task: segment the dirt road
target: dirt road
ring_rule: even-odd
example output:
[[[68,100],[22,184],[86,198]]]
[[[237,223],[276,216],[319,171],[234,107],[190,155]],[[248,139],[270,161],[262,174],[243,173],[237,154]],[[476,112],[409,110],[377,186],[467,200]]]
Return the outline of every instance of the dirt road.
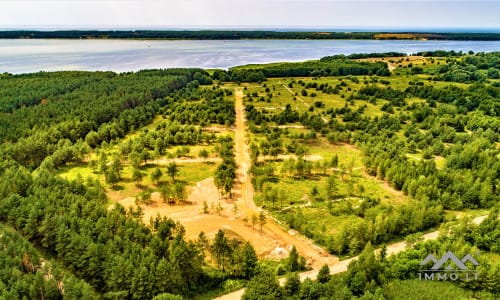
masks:
[[[250,177],[248,173],[251,163],[246,133],[245,112],[243,102],[243,93],[242,89],[236,89],[235,94],[236,123],[235,134],[235,156],[237,164],[237,182],[234,189],[234,195],[237,200],[240,209],[242,213],[246,214],[247,218],[251,219],[252,215],[259,214],[260,210],[255,204],[253,200],[254,192]],[[263,234],[276,240],[276,244],[283,249],[288,249],[294,244],[300,254],[305,257],[307,262],[311,267],[316,268],[321,267],[324,263],[331,264],[339,260],[320,247],[316,245],[310,240],[299,234],[291,235],[287,232],[271,218],[267,218],[267,222],[264,226],[263,230]]]
[[[348,259],[332,264],[328,264],[330,268],[330,274],[336,274],[341,273],[347,271],[348,266],[351,261],[358,258],[356,255],[355,257]],[[398,243],[391,244],[387,246],[387,255],[394,255],[403,251],[407,248],[406,243],[404,242],[396,242]],[[221,296],[214,299],[215,300],[236,300],[241,298],[245,291],[245,289],[241,289],[232,293]],[[319,268],[315,268],[315,269],[305,272],[299,274],[301,282],[307,278],[314,279],[318,276]],[[435,231],[423,235],[423,240],[430,240],[437,239],[439,235],[439,231]],[[474,224],[479,224],[488,216],[481,216],[473,219]],[[286,279],[282,278],[278,281],[283,285]],[[376,252],[381,250],[377,249]]]

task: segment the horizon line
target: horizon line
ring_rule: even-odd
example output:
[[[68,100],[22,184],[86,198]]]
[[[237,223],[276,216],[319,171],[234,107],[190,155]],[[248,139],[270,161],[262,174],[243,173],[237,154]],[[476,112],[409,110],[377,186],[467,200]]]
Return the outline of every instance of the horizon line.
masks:
[[[473,33],[471,30],[475,32],[486,32],[498,31],[500,34],[500,27],[478,27],[468,26],[440,27],[419,27],[403,26],[399,27],[393,26],[371,26],[369,27],[363,26],[292,26],[240,25],[236,26],[228,25],[210,25],[202,26],[180,25],[135,25],[131,26],[127,25],[23,25],[19,26],[5,25],[0,25],[0,30],[34,30],[39,31],[62,30],[117,30],[115,31],[125,30],[129,31],[134,30],[158,30],[189,31],[194,30],[198,31],[209,30],[246,30],[277,31],[315,31],[320,30],[334,32],[353,32],[357,31],[362,32],[379,31],[402,32],[400,31],[429,32],[441,32],[445,31]]]

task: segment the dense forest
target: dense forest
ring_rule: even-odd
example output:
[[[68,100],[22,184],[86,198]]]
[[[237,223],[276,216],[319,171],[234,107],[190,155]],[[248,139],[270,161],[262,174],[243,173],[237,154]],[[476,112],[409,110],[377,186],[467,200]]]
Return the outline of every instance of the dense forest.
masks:
[[[269,78],[292,77],[331,76],[362,75],[371,75],[388,76],[390,73],[385,63],[378,63],[358,62],[350,59],[344,56],[332,56],[330,57],[324,57],[319,60],[315,60],[311,61],[294,63],[285,63],[262,65],[256,66],[252,65],[236,67],[232,68],[228,71],[218,70],[213,73],[213,78],[220,81],[247,82],[261,82]]]
[[[218,101],[221,91],[210,90],[198,91],[198,84],[211,82],[203,69],[176,69],[120,74],[109,73],[65,72],[2,76],[1,119],[2,134],[0,180],[0,221],[9,226],[0,235],[6,251],[2,251],[2,285],[1,296],[9,298],[54,299],[64,298],[93,299],[99,295],[107,299],[149,299],[158,294],[178,294],[189,295],[214,288],[225,277],[242,278],[252,276],[256,258],[251,246],[236,244],[222,235],[220,245],[213,245],[201,237],[199,242],[185,241],[183,226],[166,218],[154,218],[148,226],[140,222],[141,211],[117,206],[110,210],[107,207],[107,196],[101,182],[90,178],[71,181],[64,180],[55,174],[57,169],[69,163],[87,161],[91,151],[113,144],[129,133],[149,124],[157,114],[165,114],[165,120],[157,125],[154,134],[146,132],[120,146],[120,154],[133,160],[137,156],[140,161],[149,159],[149,150],[163,152],[172,145],[187,145],[215,139],[211,135],[203,133],[193,125],[218,123],[230,125],[234,120],[233,104]],[[114,185],[116,176],[120,176],[120,159],[107,158],[102,151],[96,161],[102,162],[99,166],[106,174],[106,182]],[[243,255],[231,256],[231,268],[224,262],[220,264],[222,272],[215,268],[205,269],[205,252],[222,251],[223,258],[243,251]],[[37,247],[45,257],[56,260],[60,267],[50,268],[31,245]],[[50,281],[43,281],[47,274],[54,274]],[[190,116],[188,107],[200,115]],[[225,172],[220,178],[235,176]],[[9,234],[9,227],[17,233]],[[241,258],[248,257],[253,263]]]
[[[227,71],[192,69],[146,70],[133,73],[91,72],[56,72],[0,76],[0,299],[190,299],[211,291],[230,291],[246,285],[245,299],[375,299],[462,298],[495,299],[500,292],[499,240],[500,138],[500,53],[420,52],[419,56],[428,59],[422,64],[398,53],[379,53],[324,57],[318,61],[237,67]],[[222,228],[211,241],[202,231],[196,239],[188,238],[183,225],[166,217],[153,217],[144,223],[142,208],[111,203],[107,191],[117,191],[124,176],[123,164],[131,165],[129,177],[138,187],[154,161],[164,157],[166,168],[158,167],[151,173],[152,184],[162,190],[158,182],[164,171],[170,176],[163,194],[186,191],[173,158],[185,155],[198,145],[201,160],[210,156],[206,149],[213,147],[213,175],[220,198],[231,199],[237,171],[231,128],[235,122],[235,103],[231,100],[235,88],[243,90],[252,163],[250,172],[259,203],[289,230],[296,230],[339,257],[360,255],[350,263],[347,272],[331,275],[326,265],[315,280],[300,281],[297,273],[308,266],[294,247],[281,262],[259,261],[251,243]],[[470,252],[479,262],[480,281],[424,282],[418,280],[419,262],[430,252],[440,257],[449,249],[461,257]],[[61,37],[130,38],[127,32],[19,32],[41,38],[60,33]],[[105,180],[90,176],[65,179],[60,172],[87,165]],[[375,187],[365,182],[376,183],[405,199],[397,203],[369,192]],[[384,245],[405,239],[409,248],[397,255],[389,256]],[[437,241],[422,241],[422,232],[439,229],[443,232]],[[469,212],[489,213],[481,224],[472,223]],[[323,147],[325,159],[308,160],[312,150]],[[349,146],[349,159],[327,152]],[[294,189],[307,188],[307,202],[295,198]],[[324,223],[331,218],[340,221],[332,235]],[[227,32],[190,32],[221,39]],[[205,129],[211,126],[229,133],[218,135]],[[323,215],[308,215],[308,208],[320,209]],[[148,38],[168,33],[138,32]],[[287,276],[283,287],[277,281],[278,274]],[[379,62],[362,61],[379,57]],[[387,62],[397,66],[391,72]]]
[[[442,40],[500,40],[500,34],[496,33],[450,33],[398,32],[334,32],[326,30],[319,32],[297,31],[272,31],[234,30],[142,30],[127,31],[125,30],[109,31],[83,30],[53,31],[13,30],[11,31],[0,31],[0,38],[8,39],[23,38],[41,39],[46,38],[79,39],[185,39],[208,40],[226,40],[249,39],[419,39]]]

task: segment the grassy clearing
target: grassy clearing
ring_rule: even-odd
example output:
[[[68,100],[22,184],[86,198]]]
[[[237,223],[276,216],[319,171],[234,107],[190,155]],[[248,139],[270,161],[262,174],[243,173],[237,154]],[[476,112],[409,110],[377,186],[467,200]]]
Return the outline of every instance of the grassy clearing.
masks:
[[[414,162],[416,163],[422,160],[423,159],[423,155],[421,151],[420,151],[416,153],[407,153],[406,156],[409,160]],[[434,156],[433,158],[436,164],[436,167],[439,169],[444,169],[446,165],[446,160],[444,157],[440,156]]]
[[[104,178],[101,178],[100,174],[94,173],[92,169],[85,163],[81,163],[83,164],[71,164],[66,166],[59,169],[59,171],[58,175],[66,179],[70,180],[74,180],[80,177],[84,179],[89,178],[102,180],[102,183],[104,183]]]
[[[265,198],[264,192],[257,192],[255,199],[257,204],[269,210],[273,216],[283,224],[287,224],[291,214],[300,210],[304,224],[303,229],[307,235],[313,236],[318,243],[325,244],[324,238],[336,233],[359,217],[355,215],[333,214],[331,210],[338,202],[349,201],[354,206],[360,205],[366,198],[377,199],[382,203],[388,205],[402,205],[410,199],[402,193],[393,189],[386,183],[364,173],[361,151],[353,146],[349,145],[333,145],[321,139],[309,146],[311,156],[319,156],[324,160],[330,160],[337,154],[339,161],[339,167],[329,170],[324,176],[321,170],[313,170],[313,175],[305,178],[286,176],[280,172],[283,162],[279,161],[265,162],[275,170],[275,177],[264,184],[263,191],[267,189],[278,190],[279,196],[275,203]],[[329,204],[327,192],[327,182],[330,175],[335,175],[337,187],[333,202]]]
[[[210,158],[218,157],[215,150],[215,144],[209,145],[177,146],[171,147],[164,155],[150,160],[145,165],[144,163],[139,167],[143,176],[142,180],[138,183],[132,180],[133,169],[129,161],[122,161],[122,169],[120,173],[121,180],[113,186],[107,184],[103,173],[98,170],[98,166],[92,169],[88,163],[71,164],[60,169],[58,173],[61,177],[71,180],[79,178],[85,179],[90,178],[99,180],[106,189],[108,195],[111,200],[116,201],[130,197],[135,197],[147,189],[154,191],[158,191],[161,184],[166,183],[170,183],[171,179],[167,175],[166,165],[170,158],[178,157],[181,148],[187,148],[189,151],[183,154],[182,158],[195,159],[199,159],[199,152],[203,149],[207,150]],[[195,161],[183,162],[178,161],[179,173],[176,180],[183,182],[187,187],[195,185],[198,182],[213,176],[217,167],[217,163],[211,162]],[[157,117],[153,123],[129,135],[120,141],[120,143],[111,145],[106,148],[100,150],[105,152],[109,161],[113,155],[118,154],[119,144],[123,143],[137,135],[143,130],[154,130],[155,122],[162,121],[161,117]],[[164,173],[156,184],[151,180],[151,175],[157,167]],[[216,132],[216,135],[226,135],[229,133],[225,130]],[[94,151],[89,157],[90,159],[97,160],[97,155]]]
[[[186,163],[184,164],[179,164],[180,170],[179,174],[179,178],[184,181],[191,186],[198,182],[210,177],[213,177],[218,164],[212,163]]]
[[[62,169],[59,175],[64,178],[69,179],[75,179],[79,177],[85,178],[90,177],[94,179],[98,179],[101,183],[107,187],[108,195],[112,196],[112,200],[118,200],[130,197],[135,197],[147,188],[157,191],[159,186],[163,183],[168,183],[172,181],[167,174],[165,165],[159,166],[153,163],[149,163],[140,167],[143,177],[139,187],[132,179],[132,173],[133,169],[129,164],[125,164],[121,173],[121,180],[113,187],[106,184],[104,174],[99,172],[95,172],[87,165],[81,165]],[[214,163],[193,162],[195,163],[178,163],[179,170],[179,174],[176,178],[176,180],[183,182],[189,187],[194,185],[198,182],[213,176],[218,165]],[[151,180],[151,175],[156,168],[161,168],[163,175],[159,180],[157,185]]]
[[[446,209],[445,214],[447,217],[456,218],[458,219],[467,217],[472,219],[473,218],[486,215],[490,212],[486,209],[464,209],[459,211],[455,210],[447,210]]]

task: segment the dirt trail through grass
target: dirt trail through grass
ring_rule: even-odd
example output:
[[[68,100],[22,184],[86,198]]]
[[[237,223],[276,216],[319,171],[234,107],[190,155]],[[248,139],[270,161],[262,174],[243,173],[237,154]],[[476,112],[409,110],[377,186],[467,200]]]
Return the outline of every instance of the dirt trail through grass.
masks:
[[[253,200],[254,192],[250,177],[248,173],[251,163],[246,134],[245,113],[243,102],[243,93],[242,89],[236,89],[235,94],[236,123],[235,136],[235,153],[237,165],[237,182],[234,189],[234,194],[241,212],[251,219],[253,215],[257,215],[261,212]],[[277,246],[288,248],[294,244],[300,254],[305,257],[309,265],[316,269],[326,263],[330,264],[338,261],[337,257],[331,255],[326,251],[320,247],[315,245],[312,241],[298,234],[292,236],[279,225],[272,218],[267,218],[267,222],[263,228],[263,234],[272,238],[276,241]],[[259,241],[250,241],[254,243]]]
[[[290,88],[284,84],[281,85],[288,91],[288,92],[296,97],[296,99],[300,100],[303,104],[305,106],[308,108],[311,106],[306,102],[305,103],[304,99],[298,96],[295,96],[295,92]],[[325,117],[321,116],[322,120],[326,123],[328,123],[328,121]]]

